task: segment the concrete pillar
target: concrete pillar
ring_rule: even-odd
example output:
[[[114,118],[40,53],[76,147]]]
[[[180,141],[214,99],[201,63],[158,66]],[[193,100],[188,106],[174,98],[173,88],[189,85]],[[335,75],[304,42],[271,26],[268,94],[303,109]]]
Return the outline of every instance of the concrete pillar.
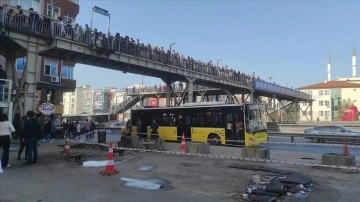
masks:
[[[142,94],[139,95],[140,101],[140,105],[141,107],[144,106],[144,99]]]
[[[312,105],[312,101],[310,101],[310,121],[313,121],[313,112]]]
[[[298,121],[298,99],[295,99],[295,119],[294,117],[295,121]]]
[[[253,103],[254,101],[254,90],[251,90],[250,93],[250,102]]]
[[[278,118],[279,118],[278,122],[281,123],[282,122],[281,118],[282,119],[281,115],[282,117],[281,108],[281,102],[282,101],[278,100]]]
[[[273,101],[272,99],[273,103],[274,111],[273,115],[273,119],[276,123],[276,96],[277,95],[273,94]]]
[[[26,66],[23,73],[24,75],[20,86],[24,86],[25,93],[24,96],[24,111],[34,110],[35,112],[36,105],[35,107],[36,90],[37,72],[37,67],[40,67],[41,63],[40,56],[38,56],[38,53],[36,44],[28,43],[27,59]]]
[[[170,82],[166,82],[166,106],[171,106],[170,103],[170,96],[171,92],[170,94],[171,90],[171,83]],[[173,90],[175,90],[174,88]]]
[[[189,79],[187,83],[188,99],[188,103],[192,103],[193,101],[193,86],[194,88],[193,83],[194,81],[191,79]]]

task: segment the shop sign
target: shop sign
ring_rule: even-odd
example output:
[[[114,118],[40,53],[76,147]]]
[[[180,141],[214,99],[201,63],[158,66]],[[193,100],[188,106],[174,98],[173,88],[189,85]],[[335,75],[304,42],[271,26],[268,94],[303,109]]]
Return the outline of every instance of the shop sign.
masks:
[[[45,102],[47,103],[42,103],[42,104],[38,106],[38,111],[43,114],[45,115],[49,115],[54,114],[56,109],[54,105],[51,103]]]

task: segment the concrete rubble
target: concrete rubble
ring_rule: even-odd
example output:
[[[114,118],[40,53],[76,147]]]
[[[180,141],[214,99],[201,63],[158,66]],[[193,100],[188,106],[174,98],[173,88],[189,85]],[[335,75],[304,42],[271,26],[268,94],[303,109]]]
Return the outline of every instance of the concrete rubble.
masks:
[[[250,180],[247,189],[243,190],[242,194],[235,197],[238,201],[274,202],[285,201],[293,201],[302,200],[306,198],[310,192],[312,192],[314,188],[314,181],[311,177],[299,172],[294,172],[284,171],[276,169],[261,166],[253,167],[232,165],[228,167],[234,168],[247,169],[274,173],[274,175],[253,175]]]

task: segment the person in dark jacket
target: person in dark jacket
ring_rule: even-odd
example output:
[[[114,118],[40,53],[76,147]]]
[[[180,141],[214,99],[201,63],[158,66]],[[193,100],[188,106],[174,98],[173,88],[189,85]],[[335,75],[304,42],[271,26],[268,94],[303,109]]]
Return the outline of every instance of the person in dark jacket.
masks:
[[[25,122],[27,118],[25,114],[20,121],[20,123],[18,131],[18,135],[20,139],[20,144],[21,142],[20,148],[18,152],[17,160],[21,160],[21,155],[23,151],[26,146],[25,135],[24,130]],[[25,160],[27,160],[27,150],[25,150]]]
[[[158,130],[157,132],[158,128],[158,125],[154,117],[153,120],[153,121],[151,125],[151,133],[150,137],[153,139],[159,138],[158,137]]]
[[[26,163],[27,164],[36,164],[38,156],[37,151],[37,142],[38,138],[41,134],[41,126],[37,119],[35,117],[35,112],[33,111],[28,111],[27,114],[28,119],[25,121],[24,128],[25,138],[26,142],[27,154],[28,159]]]

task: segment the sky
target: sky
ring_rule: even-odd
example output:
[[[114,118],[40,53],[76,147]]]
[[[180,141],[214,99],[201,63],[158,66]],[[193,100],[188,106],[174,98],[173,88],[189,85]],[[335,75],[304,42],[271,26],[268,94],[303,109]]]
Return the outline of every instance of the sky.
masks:
[[[108,32],[108,18],[95,12],[91,21],[93,4],[110,12],[110,31],[113,35],[118,31],[122,36],[127,35],[145,44],[149,43],[167,49],[173,42],[172,50],[205,62],[212,61],[214,65],[219,59],[219,66],[225,66],[250,75],[254,72],[256,76],[266,81],[270,80],[281,85],[296,88],[322,82],[327,78],[327,61],[330,53],[332,64],[332,79],[352,76],[351,58],[354,45],[360,56],[360,11],[360,1],[315,0],[292,1],[278,0],[267,1],[253,0],[90,0],[80,0],[80,12],[75,21],[81,25],[89,24],[103,32]],[[160,79],[133,74],[80,64],[76,64],[74,74],[78,86],[89,84],[93,89],[107,87],[122,88],[136,84],[141,84],[142,78],[144,85],[150,86],[163,83]],[[359,66],[356,73],[360,75]]]

